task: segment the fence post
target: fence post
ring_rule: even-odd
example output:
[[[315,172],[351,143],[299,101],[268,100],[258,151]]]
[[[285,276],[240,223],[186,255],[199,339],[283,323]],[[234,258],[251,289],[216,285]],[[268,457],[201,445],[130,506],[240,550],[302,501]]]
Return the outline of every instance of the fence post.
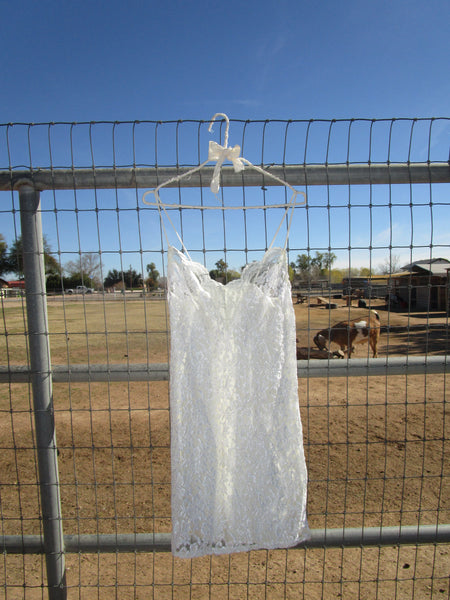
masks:
[[[31,381],[32,385],[41,502],[44,544],[46,559],[48,594],[50,600],[63,600],[67,597],[65,581],[65,561],[56,442],[53,403],[49,337],[46,297],[45,272],[42,227],[40,208],[40,195],[30,183],[24,183],[19,189],[23,259],[30,358]]]

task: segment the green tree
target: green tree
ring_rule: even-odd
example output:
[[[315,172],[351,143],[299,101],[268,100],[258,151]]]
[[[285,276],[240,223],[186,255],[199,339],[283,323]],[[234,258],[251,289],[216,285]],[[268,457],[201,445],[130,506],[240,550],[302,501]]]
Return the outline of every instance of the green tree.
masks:
[[[224,275],[226,272],[228,268],[228,264],[223,259],[219,259],[215,264],[217,271],[222,275]]]
[[[303,283],[309,282],[313,279],[315,279],[318,275],[317,267],[310,255],[305,253],[297,256],[295,266],[295,270],[298,277]]]
[[[324,268],[330,270],[333,264],[336,260],[337,259],[336,255],[332,252],[328,252],[324,254]]]
[[[142,287],[143,279],[141,274],[136,272],[130,265],[128,270],[122,274],[123,276],[126,288],[133,289],[131,288]]]
[[[94,281],[83,273],[76,273],[76,272],[68,276],[63,278],[64,289],[68,289],[83,285],[89,288],[94,287],[96,285]]]
[[[334,253],[330,252],[323,253],[316,251],[316,255],[311,261],[312,266],[316,266],[318,270],[320,275],[324,275],[326,270],[330,270],[332,265],[335,261],[337,257]]]
[[[341,283],[344,276],[344,271],[340,269],[330,269],[332,270],[325,269],[324,274],[328,280],[332,283]]]
[[[288,267],[288,274],[290,282],[292,283],[294,279],[295,275],[295,264],[291,263]]]
[[[310,255],[306,254],[302,254],[297,256],[296,267],[300,273],[298,274],[303,275],[305,275],[310,273],[312,264],[311,263],[312,260]]]
[[[16,273],[19,277],[23,277],[24,272],[23,269],[23,245],[21,236],[17,237],[11,245],[7,254],[7,258],[9,269],[9,271]],[[43,243],[45,271],[47,275],[60,273],[61,270],[58,262],[51,253],[51,249],[44,235]]]
[[[119,285],[123,285],[124,287],[129,289],[137,287],[142,287],[142,275],[134,270],[131,265],[127,271],[119,271],[115,269],[110,270],[104,280],[104,287],[107,288]]]
[[[226,263],[224,259],[219,259],[215,264],[216,269],[211,270],[209,274],[211,278],[217,280],[222,280],[225,284],[233,280],[240,278],[240,273],[234,270],[228,268],[228,264]]]
[[[0,276],[5,273],[10,272],[8,257],[8,247],[4,237],[1,233],[0,235]]]
[[[108,288],[112,287],[120,282],[122,282],[122,272],[115,269],[111,269],[107,274],[104,280],[104,288]]]
[[[46,288],[47,292],[57,292],[61,293],[63,290],[63,279],[59,273],[50,273],[46,278]],[[65,288],[71,287],[70,285],[66,285]]]
[[[146,265],[147,277],[145,281],[148,290],[157,289],[160,275],[158,270],[156,269],[156,265],[152,262]]]
[[[226,263],[224,259],[219,259],[215,264],[216,268],[210,271],[209,273],[211,278],[216,280],[219,279],[225,279],[226,273],[228,268],[228,264]]]
[[[225,282],[228,283],[231,281],[238,279],[242,276],[241,275],[238,271],[232,269],[228,269],[225,276]]]

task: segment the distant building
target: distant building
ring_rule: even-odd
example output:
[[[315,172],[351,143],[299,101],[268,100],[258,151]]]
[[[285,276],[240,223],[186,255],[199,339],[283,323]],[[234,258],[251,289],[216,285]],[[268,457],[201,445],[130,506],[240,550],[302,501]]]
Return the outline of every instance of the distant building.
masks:
[[[7,295],[8,283],[7,281],[1,278],[0,279],[0,297],[4,297]]]
[[[1,297],[14,297],[22,295],[22,292],[25,288],[25,284],[24,280],[11,281],[7,281],[4,279],[0,278],[0,287]]]
[[[450,311],[450,302],[449,298],[450,284],[450,260],[442,258],[419,260],[406,265],[398,272],[385,275],[375,275],[371,277],[353,277],[343,279],[344,293],[354,294],[360,289],[365,298],[385,298],[388,305],[392,308],[408,311]]]
[[[393,282],[395,291],[407,304],[410,310],[418,310],[443,311],[447,310],[448,302],[448,271],[450,268],[450,260],[443,258],[418,260],[402,267],[401,273],[391,274],[390,277]]]
[[[430,272],[431,270],[435,273],[446,271],[450,266],[450,260],[443,258],[438,258],[434,259],[425,259],[416,261],[405,266],[401,268],[401,271],[410,271],[419,272],[423,271]]]
[[[11,289],[25,289],[25,281],[23,280],[17,280],[13,281],[10,281],[6,283],[8,284],[7,287],[9,287]]]
[[[344,295],[358,295],[367,298],[384,298],[389,289],[389,275],[373,275],[369,277],[354,276],[343,278],[342,282]]]

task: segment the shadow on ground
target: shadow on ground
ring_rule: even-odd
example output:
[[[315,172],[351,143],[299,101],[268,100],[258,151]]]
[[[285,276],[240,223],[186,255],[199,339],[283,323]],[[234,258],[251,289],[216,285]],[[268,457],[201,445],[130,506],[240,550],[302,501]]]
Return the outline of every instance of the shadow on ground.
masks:
[[[397,331],[393,328],[389,334],[387,333],[382,336],[381,340],[386,347],[387,354],[390,348],[392,348],[392,352],[396,354],[407,355],[424,355],[429,354],[438,355],[450,353],[450,341],[448,327],[441,328],[425,329],[418,330],[414,328]]]

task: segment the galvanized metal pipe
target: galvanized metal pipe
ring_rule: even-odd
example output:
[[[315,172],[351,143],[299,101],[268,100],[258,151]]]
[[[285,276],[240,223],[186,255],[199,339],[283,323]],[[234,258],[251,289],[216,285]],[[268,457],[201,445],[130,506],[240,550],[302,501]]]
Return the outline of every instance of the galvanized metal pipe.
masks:
[[[450,367],[450,358],[448,354],[438,356],[406,356],[363,359],[305,360],[297,361],[298,378],[313,378],[404,375],[431,374],[446,373]],[[52,378],[54,383],[81,382],[163,381],[169,379],[169,367],[168,363],[142,364],[105,364],[55,365],[52,369]],[[0,383],[27,383],[31,381],[32,370],[27,366],[0,366]]]
[[[52,390],[52,379],[46,299],[44,255],[39,193],[29,186],[22,186],[19,190],[23,259],[30,361],[30,380],[32,385],[36,442],[42,515],[43,539],[47,571],[47,582],[50,600],[62,600],[66,598],[64,543],[63,534],[59,482]]]
[[[345,359],[298,361],[298,378],[313,378],[373,376],[412,375],[446,373],[450,366],[450,359],[449,355],[429,356],[401,356],[377,358]]]
[[[266,165],[266,170],[294,186],[332,185],[439,183],[450,181],[450,164],[438,162],[431,163],[395,163],[299,165]],[[154,188],[160,183],[187,172],[193,167],[155,167],[123,168],[86,168],[21,170],[0,172],[0,191],[15,189],[25,181],[40,190],[85,189],[116,189]],[[279,182],[248,167],[243,172],[235,173],[234,168],[229,165],[221,168],[221,185],[225,187],[256,186],[278,186]],[[213,167],[207,166],[179,182],[170,183],[167,187],[209,187],[213,172]]]
[[[382,527],[367,527],[332,529],[322,529],[312,530],[310,539],[302,543],[298,547],[316,548],[321,547],[346,547],[406,545],[450,543],[450,524],[436,524],[434,525],[394,526]]]
[[[399,545],[410,545],[450,543],[450,524],[437,525],[430,525],[344,528],[334,529],[313,529],[309,539],[299,544],[296,548],[318,548]],[[73,553],[159,552],[169,552],[171,548],[171,535],[167,533],[143,534],[92,534],[68,535],[64,536],[66,552]],[[41,554],[45,551],[42,536],[14,536],[0,536],[0,549],[9,554]]]

